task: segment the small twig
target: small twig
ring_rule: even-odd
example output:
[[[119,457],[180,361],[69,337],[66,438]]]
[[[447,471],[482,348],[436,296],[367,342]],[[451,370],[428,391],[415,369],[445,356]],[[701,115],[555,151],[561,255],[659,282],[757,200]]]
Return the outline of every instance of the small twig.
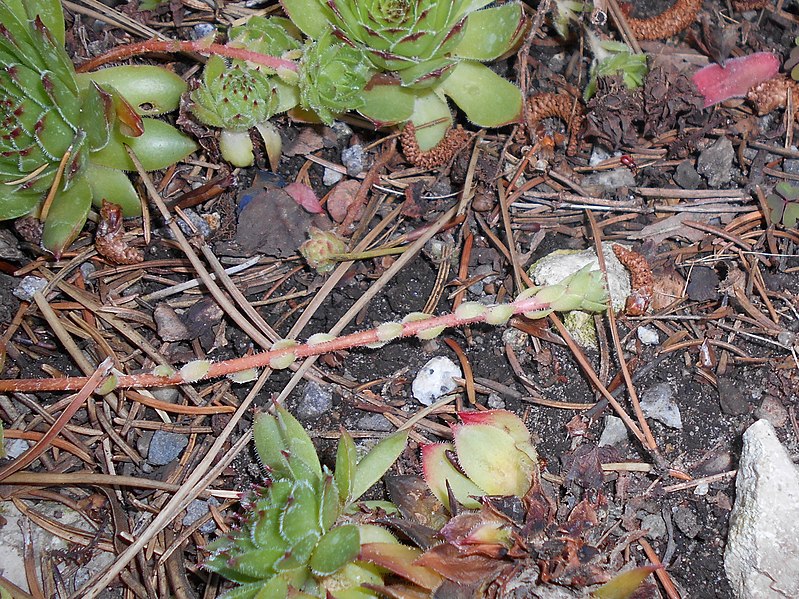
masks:
[[[197,53],[203,55],[217,55],[262,65],[274,70],[284,69],[295,72],[299,69],[295,62],[236,47],[202,41],[160,40],[151,39],[145,41],[118,47],[102,55],[90,60],[76,68],[76,72],[83,72],[92,71],[110,62],[115,62],[143,54],[158,53]]]
[[[27,466],[43,453],[50,446],[52,441],[66,425],[72,417],[101,383],[110,371],[113,363],[111,359],[107,358],[100,364],[95,372],[85,381],[80,390],[71,400],[69,404],[43,437],[31,448],[12,462],[0,470],[0,482],[9,475]]]

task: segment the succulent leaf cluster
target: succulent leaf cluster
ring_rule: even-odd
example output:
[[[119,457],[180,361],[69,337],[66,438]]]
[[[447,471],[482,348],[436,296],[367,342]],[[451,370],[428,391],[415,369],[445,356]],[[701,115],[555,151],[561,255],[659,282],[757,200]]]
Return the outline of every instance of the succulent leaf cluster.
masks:
[[[164,70],[151,67],[143,70],[121,67],[78,77],[64,47],[64,25],[61,4],[56,0],[42,0],[24,3],[15,0],[0,3],[0,219],[12,219],[28,215],[39,216],[44,222],[42,245],[58,256],[79,233],[93,203],[98,206],[104,198],[121,205],[127,217],[139,212],[139,197],[122,170],[134,168],[124,146],[129,145],[143,158],[149,170],[163,168],[190,154],[196,147],[192,141],[167,124],[140,115],[175,109],[185,85],[180,78]],[[135,106],[119,90],[123,88],[132,92]]]
[[[616,75],[621,76],[623,82],[628,89],[635,89],[641,87],[648,72],[647,55],[643,53],[634,53],[630,47],[623,43],[610,40],[599,40],[595,35],[589,35],[589,41],[595,57],[591,67],[589,81],[584,92],[584,99],[589,100],[597,91],[597,78]]]
[[[211,554],[204,566],[241,585],[225,595],[226,599],[306,597],[313,598],[360,599],[377,596],[361,586],[363,582],[382,584],[382,579],[376,567],[356,561],[363,541],[394,539],[388,532],[382,533],[369,526],[360,526],[346,521],[345,512],[372,484],[379,480],[404,449],[407,433],[396,433],[383,440],[358,462],[353,438],[343,431],[337,454],[335,474],[321,465],[313,443],[299,422],[284,409],[278,406],[275,415],[263,413],[256,417],[253,433],[257,452],[269,476],[268,485],[251,493],[244,504],[246,512],[238,529],[207,546]]]
[[[461,108],[472,122],[480,126],[495,127],[519,120],[523,96],[518,88],[480,63],[498,58],[512,50],[520,40],[527,24],[520,2],[511,2],[487,9],[488,1],[458,0],[451,2],[437,2],[433,0],[373,0],[365,3],[348,0],[283,0],[282,4],[292,21],[310,38],[319,39],[332,28],[334,35],[361,51],[382,75],[375,78],[364,91],[364,104],[356,109],[377,125],[399,124],[409,121],[414,123],[420,148],[424,151],[435,146],[452,126],[452,116],[447,102],[448,98]]]

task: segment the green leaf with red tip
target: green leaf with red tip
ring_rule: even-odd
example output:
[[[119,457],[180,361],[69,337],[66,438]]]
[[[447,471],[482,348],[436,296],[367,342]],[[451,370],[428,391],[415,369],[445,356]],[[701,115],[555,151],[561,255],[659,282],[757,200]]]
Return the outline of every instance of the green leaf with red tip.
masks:
[[[408,435],[408,431],[399,431],[387,437],[374,446],[364,458],[358,463],[352,480],[350,501],[355,501],[383,476],[401,454],[406,446]]]
[[[431,491],[447,509],[450,509],[449,501],[448,486],[459,503],[469,509],[476,509],[480,507],[480,503],[472,497],[484,496],[486,492],[455,468],[447,457],[447,451],[454,451],[456,447],[447,443],[434,443],[422,446],[422,455],[423,475],[426,482]]]
[[[514,440],[508,433],[501,429],[487,424],[454,425],[453,435],[459,463],[468,478],[491,495],[507,495],[524,496],[536,475],[538,465],[524,452],[518,449]]]
[[[443,577],[434,571],[422,566],[418,566],[414,563],[423,553],[418,549],[399,544],[389,543],[368,543],[361,546],[359,559],[379,566],[427,590],[434,590],[442,583]]]
[[[650,565],[632,569],[624,572],[616,576],[610,581],[595,591],[591,593],[591,596],[597,599],[626,599],[631,596],[645,579],[653,572],[663,566]]]
[[[308,481],[300,480],[295,482],[280,516],[280,534],[284,541],[292,546],[311,533],[319,534],[319,525],[318,521],[319,509],[319,501],[316,490]]]
[[[160,120],[143,118],[144,133],[137,137],[126,137],[115,127],[110,141],[103,149],[92,153],[90,159],[97,164],[111,168],[134,171],[135,167],[124,146],[129,146],[140,160],[145,170],[150,171],[165,168],[181,160],[196,150],[197,146],[195,142],[172,126]]]

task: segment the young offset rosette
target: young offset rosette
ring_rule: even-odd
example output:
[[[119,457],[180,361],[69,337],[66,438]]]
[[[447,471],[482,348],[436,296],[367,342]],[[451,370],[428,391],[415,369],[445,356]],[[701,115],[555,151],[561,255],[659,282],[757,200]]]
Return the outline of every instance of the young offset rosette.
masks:
[[[384,474],[404,449],[408,433],[399,432],[385,438],[358,462],[353,438],[343,430],[336,457],[335,474],[321,465],[312,441],[297,420],[283,408],[278,407],[274,415],[262,413],[256,416],[253,433],[257,453],[269,477],[268,485],[251,493],[242,503],[246,510],[239,527],[207,546],[210,555],[204,566],[242,585],[223,595],[228,599],[266,599],[309,598],[365,599],[378,596],[362,587],[361,583],[382,584],[382,575],[376,567],[357,561],[362,543],[396,541],[387,531],[382,533],[373,526],[359,526],[345,520],[345,511]]]
[[[324,123],[331,124],[336,116],[344,112],[361,108],[364,102],[363,97],[364,89],[374,71],[363,52],[338,40],[329,31],[317,40],[307,44],[299,66],[300,105],[304,108],[314,111]]]

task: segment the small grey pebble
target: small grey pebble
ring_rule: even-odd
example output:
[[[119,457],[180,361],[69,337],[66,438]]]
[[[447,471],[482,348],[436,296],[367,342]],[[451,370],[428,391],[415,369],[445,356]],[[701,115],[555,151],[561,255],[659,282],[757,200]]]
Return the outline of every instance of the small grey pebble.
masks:
[[[491,393],[487,400],[487,404],[490,409],[503,409],[507,406],[505,402],[499,395]]]
[[[363,430],[386,432],[392,431],[394,428],[392,424],[381,414],[371,414],[360,417],[357,421],[356,425],[358,429]]]
[[[362,145],[357,144],[344,149],[341,156],[342,163],[347,169],[348,175],[352,177],[356,176],[365,170],[365,153]]]
[[[295,407],[295,416],[301,420],[311,420],[319,417],[332,409],[333,401],[333,397],[332,390],[328,387],[324,387],[315,382],[311,381],[306,384],[302,399],[298,401]]]
[[[207,37],[216,31],[214,26],[209,23],[199,23],[194,26],[191,33],[193,39],[198,40],[202,39]]]
[[[699,534],[702,528],[695,513],[690,508],[684,507],[676,507],[673,516],[673,520],[679,530],[688,537],[693,539]]]
[[[148,455],[148,462],[152,465],[159,466],[168,464],[179,457],[184,448],[188,445],[188,438],[184,435],[159,430],[154,433],[149,446]]]
[[[660,538],[666,535],[666,526],[662,516],[658,514],[650,514],[643,517],[641,521],[641,529],[645,529],[649,530],[648,537],[651,539],[655,539]]]
[[[183,526],[190,526],[209,512],[209,505],[218,506],[219,502],[216,498],[212,497],[205,501],[196,499],[189,504],[186,510],[186,514],[182,521]],[[199,531],[205,534],[210,534],[215,532],[217,528],[215,521],[212,519],[200,526]]]
[[[18,287],[13,290],[13,295],[23,301],[33,302],[33,295],[37,292],[41,292],[47,285],[47,280],[41,277],[29,276],[25,276],[19,284]]]
[[[338,171],[330,168],[325,168],[323,175],[323,184],[326,186],[331,186],[337,183],[343,179],[344,175]]]

